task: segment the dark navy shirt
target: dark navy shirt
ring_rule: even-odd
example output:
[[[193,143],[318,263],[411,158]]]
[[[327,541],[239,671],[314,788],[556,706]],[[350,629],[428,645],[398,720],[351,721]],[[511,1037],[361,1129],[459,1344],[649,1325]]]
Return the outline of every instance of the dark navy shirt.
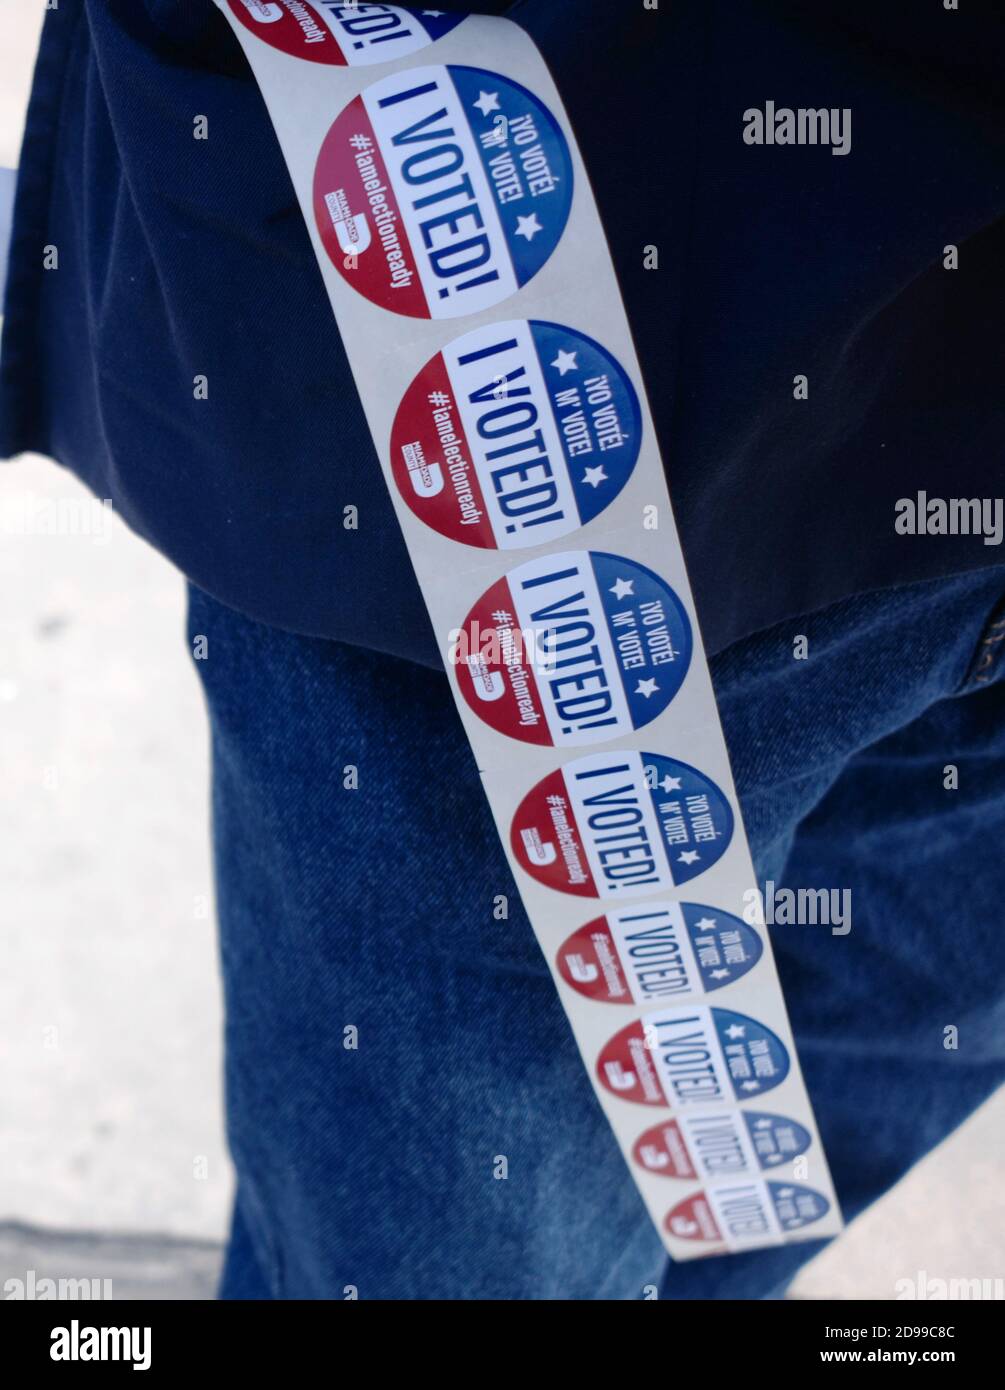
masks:
[[[859,591],[1002,562],[1004,552],[974,536],[900,536],[894,526],[898,498],[1003,495],[1002,325],[1005,321],[1005,142],[1002,27],[971,0],[948,12],[937,2],[686,0],[530,0],[462,5],[440,0],[439,9],[508,13],[536,38],[569,110],[597,198],[641,359],[706,639],[713,651],[754,630]],[[263,102],[237,42],[211,0],[63,0],[46,20],[23,150],[0,372],[0,454],[38,449],[71,468],[204,590],[258,620],[438,663],[437,653],[299,209]],[[743,112],[766,105],[851,110],[851,149],[745,144]],[[43,247],[58,247],[58,270],[43,270]],[[195,116],[208,118],[209,140],[192,139]],[[345,507],[358,508],[359,530],[343,528]],[[195,375],[208,377],[208,400],[194,398]],[[948,244],[958,245],[958,270],[943,267]],[[645,247],[658,248],[659,270],[645,268]],[[795,376],[808,377],[808,398],[794,397]]]

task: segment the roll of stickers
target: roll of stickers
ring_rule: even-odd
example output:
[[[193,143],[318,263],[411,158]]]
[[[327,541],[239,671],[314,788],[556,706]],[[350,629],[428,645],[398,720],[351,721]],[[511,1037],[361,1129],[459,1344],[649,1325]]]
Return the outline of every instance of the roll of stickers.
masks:
[[[410,556],[443,651],[448,677],[523,903],[548,963],[596,1093],[667,1253],[681,1260],[828,1236],[841,1229],[840,1213],[802,1078],[767,935],[642,377],[598,211],[561,98],[532,39],[512,20],[334,0],[216,0],[240,40],[262,91],[292,178]]]

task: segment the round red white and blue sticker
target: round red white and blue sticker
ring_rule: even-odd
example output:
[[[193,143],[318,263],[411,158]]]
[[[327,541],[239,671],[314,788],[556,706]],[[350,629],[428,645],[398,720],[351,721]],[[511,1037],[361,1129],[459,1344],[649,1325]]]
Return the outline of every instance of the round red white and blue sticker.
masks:
[[[654,894],[687,882],[719,861],[731,839],[734,824],[732,811],[721,789],[696,768],[672,758],[636,751],[589,754],[558,769],[540,781],[520,804],[511,824],[511,850],[521,867],[541,883],[556,890],[587,897],[620,898]]]
[[[667,1215],[664,1225],[669,1234],[680,1239],[725,1246],[731,1252],[783,1243],[788,1236],[821,1219],[829,1211],[830,1203],[823,1194],[806,1186],[755,1179],[745,1182],[715,1184],[677,1204]]]
[[[322,145],[314,175],[314,214],[321,239],[335,267],[360,294],[384,309],[415,318],[447,319],[484,310],[507,298],[532,278],[547,260],[563,233],[571,203],[573,175],[568,146],[557,122],[542,102],[520,84],[487,70],[466,66],[410,68],[375,83],[352,101],[336,119]]]
[[[646,903],[636,908],[623,908],[594,919],[569,936],[558,952],[557,965],[562,978],[580,993],[597,1002],[644,1005],[673,1003],[720,989],[743,977],[761,958],[763,947],[757,932],[736,916],[707,906],[685,903]]]
[[[411,12],[395,5],[374,3],[337,3],[333,0],[229,0],[231,10],[249,31],[278,50],[319,63],[338,66],[354,66],[386,62],[417,52],[460,24],[464,15],[448,15],[431,8]]]
[[[783,1116],[761,1112],[728,1110],[702,1113],[685,1113],[663,1121],[644,1132],[632,1148],[633,1159],[646,1171],[661,1176],[686,1180],[719,1180],[756,1175],[807,1152],[812,1138],[804,1126]]]
[[[528,743],[560,746],[604,742],[629,733],[653,720],[668,706],[684,680],[691,656],[691,629],[683,605],[673,590],[654,572],[630,560],[603,552],[572,551],[538,558],[519,567],[490,587],[472,608],[452,643],[451,659],[462,694],[473,711],[496,731]]]
[[[752,1099],[779,1085],[789,1073],[789,1058],[786,1048],[772,1031],[756,1020],[729,1010],[700,1005],[652,1012],[626,1026],[605,1045],[597,1059],[597,1076],[605,1088],[617,1097],[642,1104],[688,1110]]]
[[[590,337],[552,322],[519,320],[486,325],[453,341],[427,363],[408,389],[397,412],[391,439],[391,466],[401,495],[422,522],[450,539],[485,548],[512,549],[551,542],[589,522],[616,498],[632,473],[640,449],[641,419],[637,395],[625,371],[610,353]]]

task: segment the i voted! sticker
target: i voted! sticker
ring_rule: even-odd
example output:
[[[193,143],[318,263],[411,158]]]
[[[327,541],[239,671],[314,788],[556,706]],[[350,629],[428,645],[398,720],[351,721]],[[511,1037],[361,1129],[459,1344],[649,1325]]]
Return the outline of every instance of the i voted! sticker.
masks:
[[[618,1032],[601,1050],[596,1067],[598,1078],[609,1092],[629,1101],[656,1106],[671,1106],[677,1111],[715,1105],[733,1105],[736,1101],[754,1098],[780,1085],[790,1071],[786,1047],[768,1027],[749,1017],[726,1009],[695,1006],[650,1012]]]
[[[774,1114],[730,1110],[704,1113],[684,1113],[650,1128],[637,1140],[632,1150],[633,1159],[649,1173],[681,1180],[731,1179],[743,1176],[753,1176],[799,1156],[810,1147],[811,1137],[805,1127],[790,1119]]]
[[[607,898],[651,895],[689,881],[715,864],[726,850],[733,831],[733,814],[722,791],[698,769],[669,757],[634,751],[618,751],[588,755],[569,763],[544,778],[523,800],[512,820],[511,849],[521,867],[545,886],[580,896]]]
[[[830,1205],[826,1197],[813,1189],[800,1185],[761,1180],[713,1185],[677,1204],[667,1215],[664,1225],[669,1234],[679,1239],[723,1245],[732,1252],[782,1243],[787,1236],[817,1221],[827,1214]]]
[[[540,100],[520,84],[490,71],[466,65],[411,68],[377,82],[353,100],[336,119],[323,143],[315,169],[313,196],[316,224],[327,254],[348,283],[382,309],[417,318],[446,319],[487,309],[505,299],[532,278],[549,257],[565,227],[571,201],[573,176],[567,143],[555,119]]]
[[[691,658],[691,629],[682,603],[672,589],[651,570],[625,558],[603,552],[571,551],[542,557],[517,568],[489,588],[467,615],[450,655],[460,689],[471,709],[495,731],[539,745],[578,745],[608,741],[647,724],[666,708],[683,682]]]
[[[578,992],[595,1001],[633,1005],[666,1004],[715,991],[743,977],[762,958],[762,942],[754,930],[736,916],[701,904],[685,903],[647,903],[635,909],[624,908],[594,919],[569,936],[560,949],[556,960],[560,974]]]
[[[278,50],[319,63],[338,66],[352,66],[386,62],[417,52],[456,27],[465,16],[450,16],[431,8],[412,12],[394,5],[362,2],[336,4],[334,0],[229,0],[231,10],[247,29]]]
[[[593,520],[620,492],[635,466],[640,446],[641,420],[637,395],[625,371],[607,350],[587,335],[551,322],[517,320],[483,326],[453,341],[427,363],[407,391],[396,414],[391,441],[391,463],[397,487],[412,511],[426,524],[447,538],[483,548],[512,549],[551,542]]]

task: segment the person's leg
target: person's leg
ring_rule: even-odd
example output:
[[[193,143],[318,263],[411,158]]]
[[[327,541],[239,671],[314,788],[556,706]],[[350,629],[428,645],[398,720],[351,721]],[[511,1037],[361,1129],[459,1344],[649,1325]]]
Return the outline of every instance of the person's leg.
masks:
[[[827,925],[775,925],[771,934],[800,1057],[846,1220],[852,1220],[960,1123],[1005,1080],[1005,957],[999,924],[1005,877],[1005,665],[1005,575],[988,575],[869,597],[738,645],[713,667],[760,880],[771,878],[778,887],[847,890],[852,930],[835,935]],[[688,1266],[667,1266],[660,1297],[752,1297],[781,1292],[817,1243]],[[836,743],[852,753],[840,776],[804,818],[791,810],[792,798],[802,803]],[[796,671],[783,645],[796,631],[810,635],[810,661]],[[870,729],[880,736],[864,747]]]
[[[243,1194],[239,1186],[234,1199],[230,1231],[220,1285],[223,1296],[230,1300],[267,1300],[273,1297],[272,1288],[261,1268],[252,1237],[248,1222],[245,1218]]]
[[[199,662],[212,716],[215,835],[226,1015],[228,1129],[239,1178],[240,1239],[275,1297],[342,1297],[354,1287],[362,1298],[612,1297],[658,1279],[662,1253],[599,1112],[540,953],[519,905],[443,675],[332,643],[302,639],[252,623],[193,591],[190,631],[207,639],[207,659]],[[224,1296],[245,1297],[247,1257],[229,1263]],[[496,894],[510,895],[509,921],[493,916]],[[500,1157],[508,1160],[508,1178],[496,1179]]]
[[[299,638],[255,625],[193,591],[191,632],[208,636],[208,660],[200,662],[213,724],[219,897],[227,1003],[228,1117],[240,1182],[240,1234],[273,1296],[425,1298],[639,1298],[667,1264],[584,1074],[558,1001],[522,911],[442,676],[339,645]],[[924,1123],[911,1116],[919,1073],[902,959],[892,971],[866,900],[874,887],[855,867],[869,856],[867,837],[915,812],[914,792],[892,775],[873,814],[845,789],[857,775],[856,755],[909,727],[959,688],[1004,584],[999,576],[983,575],[862,598],[736,645],[714,663],[714,677],[759,872],[780,881],[786,858],[808,886],[853,888],[852,935],[834,938],[819,928],[780,928],[774,933],[804,1064],[847,1213],[875,1197],[991,1089],[998,1070],[994,1057],[925,1100]],[[814,1244],[665,1268],[662,1297],[765,1297],[818,1247]],[[927,856],[920,847],[886,867],[892,896],[902,893],[903,910],[880,923],[898,942],[908,932]],[[962,835],[959,852],[990,855],[995,830],[968,822],[963,781],[938,807],[944,835]],[[242,1259],[232,1256],[222,1294],[245,1297]],[[882,1088],[873,1087],[877,1044],[888,1045]],[[810,637],[809,661],[792,660],[794,632]],[[985,815],[1005,816],[1002,798],[984,786]],[[893,1092],[903,1123],[877,1128]],[[940,1021],[917,1022],[939,1033],[929,1055],[945,1067]],[[494,919],[493,900],[509,894],[509,920]],[[971,728],[989,736],[988,716],[975,708]],[[976,913],[995,887],[990,863]],[[493,1177],[500,1156],[509,1162],[505,1181]],[[961,894],[964,930],[971,930],[969,901]],[[877,1017],[897,1028],[869,1034]],[[962,928],[940,923],[946,941]]]

